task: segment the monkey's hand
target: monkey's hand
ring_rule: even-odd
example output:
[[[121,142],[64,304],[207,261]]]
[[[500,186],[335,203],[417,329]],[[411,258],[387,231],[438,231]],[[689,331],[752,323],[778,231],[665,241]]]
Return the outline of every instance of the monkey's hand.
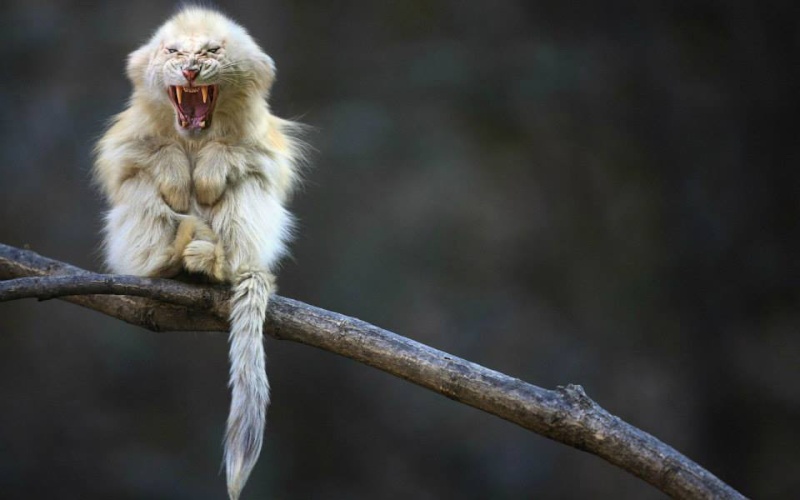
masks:
[[[188,174],[185,179],[172,179],[162,180],[159,184],[159,190],[163,199],[175,212],[182,213],[187,213],[189,209],[191,192],[190,187],[191,180]]]
[[[189,161],[185,154],[176,147],[167,147],[158,152],[158,159],[153,170],[157,186],[164,201],[175,211],[179,213],[187,213],[189,209],[191,196],[191,177]]]
[[[195,192],[198,203],[202,205],[214,205],[222,195],[227,185],[231,171],[231,163],[236,161],[235,154],[230,153],[230,148],[222,144],[210,143],[199,152],[193,176]]]
[[[215,204],[222,195],[226,187],[227,181],[227,169],[219,163],[213,162],[198,162],[194,174],[194,182],[195,192],[198,203],[210,206]]]

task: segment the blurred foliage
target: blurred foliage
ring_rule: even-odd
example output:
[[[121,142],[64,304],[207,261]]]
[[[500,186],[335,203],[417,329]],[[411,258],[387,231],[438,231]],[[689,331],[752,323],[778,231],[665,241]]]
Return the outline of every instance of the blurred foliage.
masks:
[[[271,98],[277,115],[298,118],[316,129],[307,139],[316,150],[305,188],[293,204],[302,229],[280,276],[281,293],[363,319],[544,387],[580,382],[601,405],[689,455],[750,497],[785,498],[797,491],[800,339],[797,125],[797,8],[790,2],[713,1],[572,3],[551,1],[259,2],[247,0],[222,6],[246,27],[277,61],[280,76]],[[3,498],[223,498],[224,482],[218,472],[227,406],[225,336],[202,334],[151,334],[66,304],[28,302],[0,304],[0,488]],[[245,493],[248,498],[659,498],[655,490],[603,462],[363,366],[310,348],[267,340],[274,396],[265,451]],[[130,88],[123,74],[124,59],[175,9],[171,2],[6,1],[2,21],[0,241],[97,270],[101,201],[89,181],[92,146],[110,116],[122,109]]]

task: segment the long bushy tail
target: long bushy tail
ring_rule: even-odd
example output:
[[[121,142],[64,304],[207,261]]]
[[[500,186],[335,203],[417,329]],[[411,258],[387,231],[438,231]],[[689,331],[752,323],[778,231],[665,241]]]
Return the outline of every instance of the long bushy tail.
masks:
[[[265,355],[262,330],[269,298],[274,288],[274,278],[270,273],[263,271],[248,271],[235,275],[230,320],[230,383],[232,398],[225,439],[225,461],[228,491],[231,500],[237,500],[261,451],[266,420],[266,410],[269,403],[269,385],[265,369]]]

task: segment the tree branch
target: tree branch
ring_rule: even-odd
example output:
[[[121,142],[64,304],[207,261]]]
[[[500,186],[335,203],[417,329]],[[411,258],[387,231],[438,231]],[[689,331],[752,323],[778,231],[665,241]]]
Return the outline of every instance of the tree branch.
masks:
[[[546,390],[424,345],[362,321],[276,295],[270,303],[264,332],[276,338],[303,343],[356,360],[517,424],[551,439],[597,455],[648,482],[668,495],[681,498],[744,498],[741,494],[695,463],[664,443],[607,412],[588,397],[579,385],[570,385],[553,390]],[[43,299],[59,297],[153,331],[227,331],[228,291],[217,287],[192,285],[169,280],[97,274],[20,249],[0,244],[0,280],[0,297],[0,301],[31,297]]]
[[[207,287],[187,285],[173,280],[119,275],[101,274],[87,272],[83,274],[47,276],[25,277],[0,282],[0,302],[29,298],[44,300],[74,295],[124,295],[149,298],[168,303],[190,307],[211,307],[224,299],[222,291]]]

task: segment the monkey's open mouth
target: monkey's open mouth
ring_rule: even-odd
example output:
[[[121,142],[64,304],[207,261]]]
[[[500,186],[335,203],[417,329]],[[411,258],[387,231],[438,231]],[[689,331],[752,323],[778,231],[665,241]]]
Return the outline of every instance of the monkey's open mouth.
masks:
[[[182,129],[192,130],[199,130],[206,129],[211,123],[212,116],[219,90],[217,85],[202,85],[198,86],[168,86],[168,95],[176,111],[178,123]]]

